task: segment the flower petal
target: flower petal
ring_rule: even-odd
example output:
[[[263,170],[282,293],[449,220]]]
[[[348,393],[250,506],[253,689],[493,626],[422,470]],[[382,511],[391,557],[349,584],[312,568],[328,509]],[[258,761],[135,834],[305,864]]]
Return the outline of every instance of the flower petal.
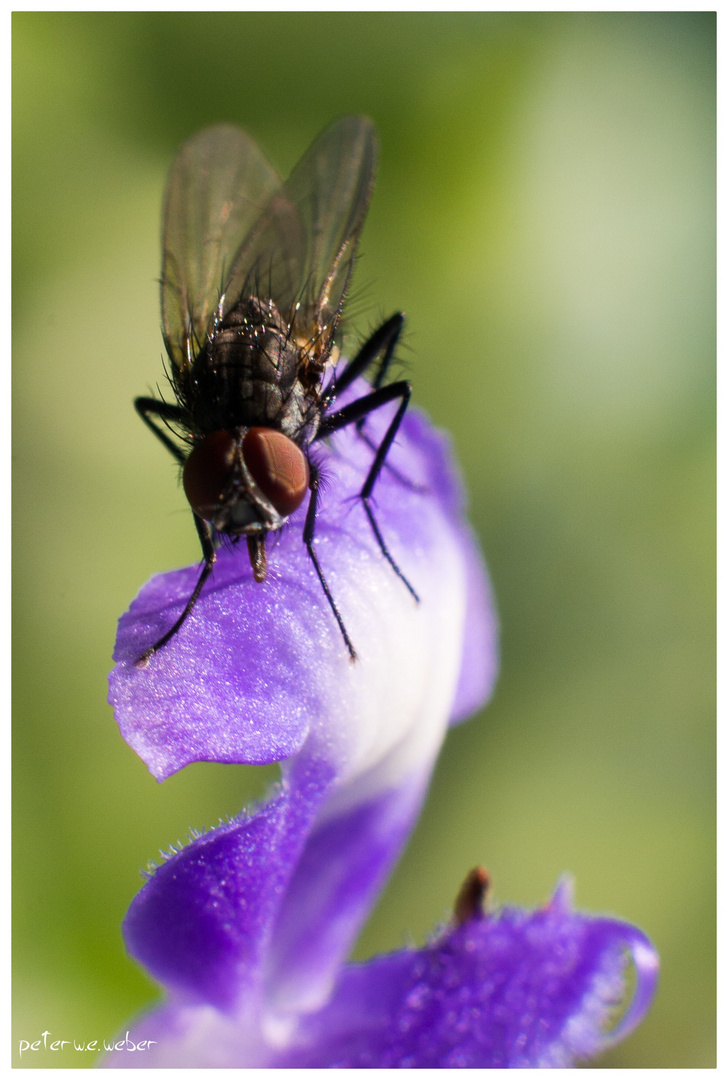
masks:
[[[310,1010],[320,1006],[330,995],[339,967],[348,956],[360,928],[403,847],[419,813],[431,772],[429,766],[409,781],[339,813],[335,796],[327,805],[325,817],[316,826],[307,843],[276,920],[267,967],[266,990],[269,1008],[279,1011]],[[352,803],[352,792],[346,792],[347,803]]]
[[[633,926],[616,920],[571,912],[568,886],[561,885],[548,905],[531,913],[511,907],[448,930],[422,950],[407,950],[344,968],[333,998],[321,1010],[303,1016],[226,1014],[212,1008],[174,1002],[139,1021],[131,1040],[153,1039],[156,1046],[143,1055],[117,1054],[105,1062],[112,1066],[192,1067],[355,1068],[563,1068],[593,1057],[629,1034],[644,1017],[654,997],[658,974],[658,956],[648,939]],[[629,1005],[615,1027],[613,1018],[627,995],[627,967],[631,961],[637,982]]]
[[[467,605],[466,609],[462,659],[457,689],[451,712],[450,724],[454,725],[468,718],[489,701],[493,692],[498,672],[499,658],[497,620],[495,614],[495,604],[491,587],[476,540],[465,524],[461,529],[462,547],[465,559]]]
[[[325,766],[310,766],[285,779],[273,797],[254,814],[241,816],[197,838],[158,867],[132,903],[124,923],[124,936],[130,953],[182,1000],[209,1003],[222,1010],[240,1009],[246,998],[260,996],[263,964],[276,915],[318,809],[330,789],[331,773]]]
[[[292,626],[288,611],[278,612],[283,590],[280,581],[267,582],[265,595],[252,580],[242,558],[244,552],[221,551],[216,564],[213,584],[204,594],[186,627],[142,669],[135,667],[136,657],[174,622],[190,596],[200,569],[191,567],[157,576],[146,585],[120,621],[115,658],[118,664],[110,677],[110,701],[125,740],[145,761],[155,778],[162,780],[192,761],[246,762],[256,764],[275,762],[295,754],[306,740],[315,703],[307,699],[305,689],[290,685],[291,653],[301,649],[297,626]]]
[[[289,1047],[270,1061],[273,1067],[387,1068],[392,1067],[525,1068],[569,1066],[598,1053],[624,1036],[643,1018],[655,992],[658,963],[652,944],[629,924],[572,913],[558,896],[547,907],[532,913],[506,907],[495,917],[472,919],[422,950],[401,952],[347,968],[329,1005],[303,1020]],[[613,1031],[608,1031],[612,1015],[626,994],[625,965],[630,955],[637,972],[638,988],[627,1014]]]

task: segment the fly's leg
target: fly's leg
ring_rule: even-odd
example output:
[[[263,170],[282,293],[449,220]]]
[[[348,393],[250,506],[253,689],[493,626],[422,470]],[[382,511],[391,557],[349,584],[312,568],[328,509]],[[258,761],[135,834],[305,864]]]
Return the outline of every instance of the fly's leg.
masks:
[[[345,390],[380,357],[371,384],[373,392],[379,390],[386,377],[390,367],[395,349],[404,327],[405,315],[400,312],[393,315],[375,331],[363,345],[355,357],[348,363],[339,377],[328,389],[323,398],[324,411],[332,404],[336,396]],[[422,492],[424,488],[401,473],[390,463],[386,461],[386,467],[398,481],[412,490]],[[375,442],[364,430],[366,413],[356,421],[356,431],[374,452],[377,448]]]
[[[208,523],[193,514],[202,549],[204,561],[200,575],[193,591],[181,615],[168,632],[163,635],[157,642],[142,653],[136,661],[136,666],[144,667],[153,654],[165,645],[179,630],[193,609],[204,585],[212,571],[216,558],[212,529]],[[182,410],[177,406],[148,397],[139,397],[134,402],[135,408],[147,426],[182,466],[186,458],[184,452],[151,417],[155,417],[163,422],[170,421],[179,423],[183,421]]]
[[[211,526],[195,514],[193,515],[203,552],[204,562],[200,575],[193,591],[182,613],[171,628],[155,643],[141,654],[135,662],[137,667],[145,667],[151,656],[168,643],[170,639],[176,635],[192,611],[199,597],[205,583],[211,573],[216,560],[216,554]]]
[[[176,459],[180,465],[184,464],[186,456],[182,450],[161,427],[154,423],[151,417],[155,416],[161,420],[182,423],[184,418],[182,411],[178,406],[149,397],[139,397],[134,400],[134,405],[141,418],[154,435],[160,440],[165,447]]]
[[[319,471],[313,462],[309,461],[310,476],[309,485],[311,491],[303,532],[303,540],[315,569],[324,593],[334,616],[352,661],[356,661],[357,655],[347,631],[341,615],[325,578],[313,545],[314,539],[320,477]]]
[[[393,358],[394,352],[404,328],[405,314],[400,312],[390,317],[364,344],[354,361],[364,364],[364,371],[379,354],[380,359],[371,382],[373,390],[379,389],[386,378]],[[423,491],[422,486],[415,483],[401,473],[389,462],[385,462],[386,467],[398,481],[413,490]],[[356,431],[374,452],[377,448],[375,442],[365,430],[366,415],[356,422]],[[377,532],[376,524],[372,521],[373,529]],[[349,364],[344,374],[348,371]]]
[[[371,503],[372,492],[397,432],[411,396],[411,387],[408,382],[400,381],[381,387],[323,419],[316,440],[323,438],[351,424],[356,424],[373,411],[398,398],[400,402],[396,412],[376,452],[372,465],[359,495],[378,544],[383,555],[415,600],[419,602],[418,595],[398,566],[388,549],[375,518]]]

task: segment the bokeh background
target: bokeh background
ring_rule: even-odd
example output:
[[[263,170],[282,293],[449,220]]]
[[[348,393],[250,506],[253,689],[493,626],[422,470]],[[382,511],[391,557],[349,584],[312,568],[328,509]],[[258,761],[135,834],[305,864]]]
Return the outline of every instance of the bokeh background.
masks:
[[[226,119],[249,129],[284,173],[332,117],[353,110],[371,115],[379,127],[384,151],[354,287],[354,336],[400,307],[410,316],[402,359],[420,405],[453,434],[498,598],[502,624],[502,675],[492,706],[449,736],[420,827],[357,948],[358,957],[423,939],[448,910],[464,872],[478,861],[490,867],[498,901],[540,904],[564,870],[575,874],[579,906],[632,919],[651,935],[662,955],[662,984],[651,1016],[630,1040],[598,1063],[615,1067],[709,1067],[714,1061],[714,22],[712,14],[345,14],[23,13],[14,15],[14,351],[15,1038],[94,1039],[113,1033],[157,992],[123,952],[119,926],[148,859],[193,827],[205,827],[263,791],[274,770],[197,764],[159,787],[121,740],[104,697],[116,619],[151,574],[198,559],[197,541],[171,461],[132,412],[131,400],[162,379],[158,300],[160,198],[175,146],[202,125]],[[22,1066],[93,1065],[80,1052],[25,1054]]]

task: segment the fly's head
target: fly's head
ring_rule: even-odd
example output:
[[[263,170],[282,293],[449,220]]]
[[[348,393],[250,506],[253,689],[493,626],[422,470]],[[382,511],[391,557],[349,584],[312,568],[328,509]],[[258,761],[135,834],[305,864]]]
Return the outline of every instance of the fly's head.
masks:
[[[183,484],[186,495],[195,514],[212,525],[217,532],[233,536],[261,536],[281,528],[287,519],[303,502],[309,485],[309,470],[307,458],[299,446],[283,433],[267,427],[228,429],[218,430],[204,436],[195,444],[183,467]]]

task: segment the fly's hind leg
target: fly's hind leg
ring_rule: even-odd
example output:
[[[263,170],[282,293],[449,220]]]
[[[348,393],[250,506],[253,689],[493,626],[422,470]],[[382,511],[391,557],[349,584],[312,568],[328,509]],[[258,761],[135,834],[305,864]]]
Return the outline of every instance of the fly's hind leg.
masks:
[[[324,410],[332,404],[336,397],[377,362],[371,385],[373,395],[380,389],[389,371],[395,350],[404,327],[405,315],[399,311],[385,321],[364,343],[355,357],[348,363],[339,377],[331,386],[323,399]],[[363,412],[355,422],[357,433],[375,453],[378,449],[376,443],[364,429],[367,414],[380,406],[374,404],[371,408]],[[388,461],[382,461],[389,472],[401,483],[410,489],[421,493],[426,490],[423,486],[411,480]],[[398,387],[409,384],[397,383]],[[374,531],[379,532],[373,522]]]
[[[404,327],[405,317],[403,313],[395,313],[378,328],[364,343],[357,354],[344,368],[341,374],[330,386],[323,400],[324,408],[328,407],[336,397],[349,387],[357,378],[365,373],[379,357],[380,359],[372,383],[373,389],[378,389],[384,381],[390,366],[395,348]],[[363,417],[356,426],[363,422]]]

